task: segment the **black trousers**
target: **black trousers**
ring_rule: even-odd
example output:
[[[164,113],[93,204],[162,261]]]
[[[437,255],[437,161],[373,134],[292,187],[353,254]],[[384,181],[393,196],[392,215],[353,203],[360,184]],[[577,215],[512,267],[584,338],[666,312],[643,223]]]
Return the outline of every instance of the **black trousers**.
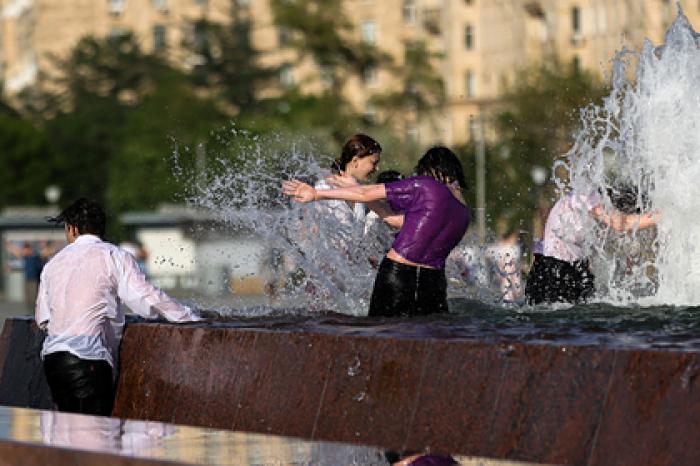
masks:
[[[373,317],[378,316],[390,317],[401,316],[419,316],[437,313],[448,313],[446,294],[447,285],[444,270],[419,267],[398,263],[385,257],[381,263],[376,278],[370,304],[369,315]]]
[[[571,263],[547,256],[537,254],[532,267],[528,276],[525,292],[529,304],[564,302],[573,304],[585,302],[594,293],[595,276],[590,270],[588,261],[578,261]]]
[[[114,390],[111,365],[103,360],[90,360],[82,359],[68,352],[58,352],[44,356],[44,369],[53,399],[59,410],[68,412],[107,416],[111,415],[114,399]]]

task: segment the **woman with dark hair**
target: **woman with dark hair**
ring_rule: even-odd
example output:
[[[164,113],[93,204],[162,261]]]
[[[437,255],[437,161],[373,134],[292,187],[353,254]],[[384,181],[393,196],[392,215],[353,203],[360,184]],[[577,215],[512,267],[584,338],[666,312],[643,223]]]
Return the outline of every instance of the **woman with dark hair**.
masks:
[[[344,187],[328,190],[318,190],[297,180],[283,181],[283,193],[302,203],[330,199],[368,203],[386,199],[393,213],[381,212],[380,216],[390,225],[400,229],[390,249],[380,265],[376,279],[370,305],[369,316],[422,315],[447,312],[445,266],[446,257],[462,238],[470,222],[470,213],[461,191],[466,188],[462,166],[454,153],[446,147],[433,147],[418,162],[415,176],[391,183]]]
[[[322,178],[313,187],[318,190],[326,190],[345,185],[351,185],[364,182],[375,172],[380,159],[382,149],[378,142],[369,136],[362,134],[355,134],[344,145],[340,156],[332,162],[333,184],[329,184],[327,180]],[[357,230],[357,234],[352,236],[361,236],[364,226],[366,211],[365,205],[358,202],[347,202],[340,200],[331,200],[323,205],[338,219],[342,226]]]

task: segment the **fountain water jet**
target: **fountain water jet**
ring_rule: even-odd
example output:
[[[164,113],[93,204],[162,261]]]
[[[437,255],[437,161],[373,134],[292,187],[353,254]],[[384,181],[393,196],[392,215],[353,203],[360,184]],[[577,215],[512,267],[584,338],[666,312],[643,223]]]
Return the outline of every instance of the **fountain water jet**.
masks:
[[[652,207],[662,212],[662,220],[657,227],[656,239],[641,230],[622,238],[598,225],[590,225],[598,234],[591,235],[589,247],[594,251],[593,262],[600,282],[598,287],[607,291],[604,297],[618,304],[636,302],[646,305],[670,304],[675,305],[700,305],[700,291],[695,284],[700,277],[700,228],[694,216],[695,203],[700,197],[700,109],[700,95],[695,91],[700,78],[700,38],[681,11],[667,32],[665,43],[657,48],[648,39],[640,52],[622,50],[613,60],[612,91],[600,106],[592,105],[581,112],[581,129],[576,136],[575,144],[564,160],[555,164],[555,170],[563,168],[566,175],[556,180],[560,188],[569,188],[581,192],[607,189],[620,182],[638,188],[637,206],[641,209]],[[645,248],[654,251],[648,255],[641,252]],[[601,236],[611,241],[599,242]],[[635,78],[629,79],[633,69]]]

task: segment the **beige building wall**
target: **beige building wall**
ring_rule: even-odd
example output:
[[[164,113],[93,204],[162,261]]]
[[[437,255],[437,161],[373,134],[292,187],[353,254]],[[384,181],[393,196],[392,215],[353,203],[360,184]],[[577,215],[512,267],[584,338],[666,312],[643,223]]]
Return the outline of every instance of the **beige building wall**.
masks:
[[[624,45],[638,50],[646,37],[658,44],[677,13],[675,2],[658,0],[344,0],[345,14],[354,22],[356,38],[373,42],[399,64],[403,62],[406,41],[424,40],[441,58],[435,61],[436,70],[444,80],[447,97],[446,107],[431,121],[413,121],[410,116],[393,122],[399,132],[418,139],[422,143],[441,142],[452,144],[468,141],[479,132],[479,114],[484,114],[488,126],[488,111],[499,101],[508,83],[512,83],[517,70],[527,65],[554,58],[567,62],[577,61],[581,67],[604,75],[609,72],[611,59]],[[226,21],[235,13],[251,19],[253,45],[263,52],[261,60],[267,64],[287,64],[280,78],[279,86],[297,84],[304,93],[320,93],[329,86],[322,69],[309,57],[300,57],[297,52],[281,42],[280,30],[275,24],[268,0],[0,0],[0,73],[6,94],[14,94],[36,82],[40,71],[50,73],[54,66],[51,56],[65,56],[81,37],[88,35],[103,37],[129,30],[134,32],[147,52],[161,46],[174,62],[186,68],[196,63],[197,58],[183,48],[182,43],[193,38],[195,21],[203,17],[213,21]],[[344,92],[357,111],[369,114],[377,111],[370,103],[372,96],[397,89],[402,80],[394,73],[381,69],[362,78],[348,79]],[[682,0],[682,5],[692,24],[700,27],[700,0]]]

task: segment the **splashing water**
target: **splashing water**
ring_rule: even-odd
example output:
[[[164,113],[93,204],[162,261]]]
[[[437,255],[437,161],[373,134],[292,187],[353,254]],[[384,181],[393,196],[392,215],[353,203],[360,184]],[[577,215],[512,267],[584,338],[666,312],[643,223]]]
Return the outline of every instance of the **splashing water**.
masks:
[[[700,78],[700,38],[681,11],[679,15],[667,32],[664,45],[655,47],[648,39],[640,52],[624,50],[616,56],[613,64],[612,91],[600,106],[592,105],[581,112],[582,128],[565,160],[555,164],[555,170],[564,168],[568,176],[556,180],[560,188],[567,187],[579,192],[603,191],[620,182],[638,187],[637,205],[642,211],[652,207],[662,212],[662,219],[654,232],[641,230],[622,236],[595,225],[596,234],[591,236],[589,245],[594,252],[592,262],[605,298],[617,303],[700,305],[700,227],[695,210],[700,197],[700,96],[697,88]]]
[[[330,174],[323,166],[330,166],[331,157],[318,157],[317,145],[307,138],[303,140],[277,135],[262,137],[232,128],[228,132],[219,135],[219,144],[207,150],[207,167],[194,176],[176,162],[175,174],[182,180],[195,180],[188,202],[191,206],[214,213],[227,235],[261,240],[265,245],[265,257],[253,258],[275,270],[283,284],[276,291],[276,308],[333,311],[356,315],[366,314],[375,272],[367,258],[371,253],[362,241],[363,225],[341,225],[325,203],[297,204],[281,196],[280,186],[282,179],[297,178],[311,183]]]

